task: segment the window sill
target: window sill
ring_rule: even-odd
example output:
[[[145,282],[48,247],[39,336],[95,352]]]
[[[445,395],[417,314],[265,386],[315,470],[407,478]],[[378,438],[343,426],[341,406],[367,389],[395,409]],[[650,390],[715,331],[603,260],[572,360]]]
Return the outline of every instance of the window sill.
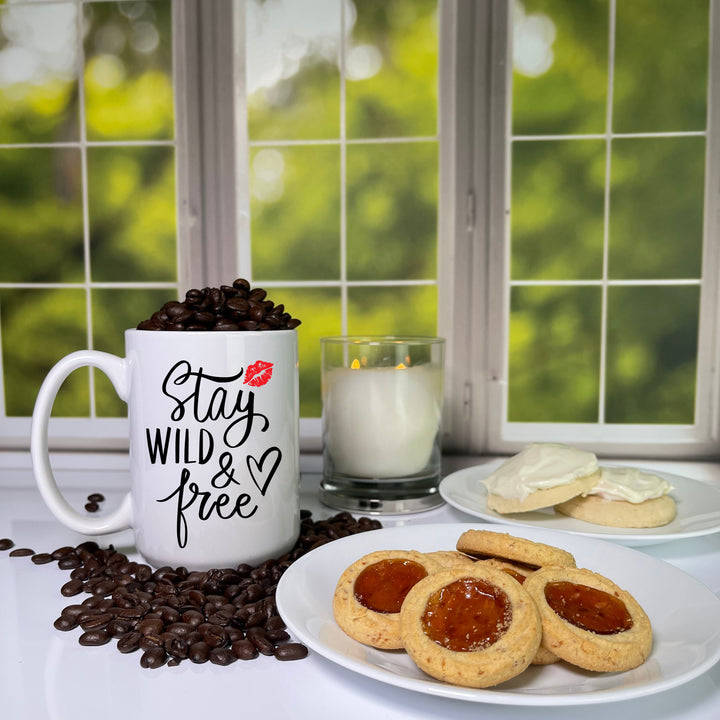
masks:
[[[51,452],[51,464],[59,482],[63,487],[98,489],[98,477],[102,476],[101,487],[121,489],[127,487],[128,453],[90,452]],[[707,462],[680,460],[661,460],[645,458],[637,458],[614,462],[665,472],[701,481],[720,485],[720,462]],[[0,487],[26,487],[34,485],[30,453],[21,451],[0,451]],[[490,464],[499,458],[495,455],[444,455],[443,476],[468,467]],[[300,459],[300,470],[302,475],[322,475],[322,455],[318,453],[302,453]]]

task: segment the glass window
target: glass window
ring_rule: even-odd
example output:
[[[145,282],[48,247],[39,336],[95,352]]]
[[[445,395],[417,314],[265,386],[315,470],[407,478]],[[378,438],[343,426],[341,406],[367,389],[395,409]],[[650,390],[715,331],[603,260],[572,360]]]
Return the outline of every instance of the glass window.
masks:
[[[31,416],[38,388],[51,366],[64,355],[87,346],[122,354],[123,330],[133,326],[178,292],[178,261],[175,105],[171,0],[100,2],[66,1],[0,3],[0,366],[3,372],[0,394],[0,423],[4,429],[15,427],[9,420]],[[103,375],[83,369],[72,374],[64,384],[52,411],[55,418],[124,417],[127,411]]]
[[[320,417],[320,370],[319,337],[346,332],[374,334],[408,333],[437,334],[438,171],[438,14],[437,0],[277,0],[270,2],[251,0],[245,3],[248,164],[252,276],[255,283],[273,287],[273,295],[300,319],[301,414],[305,417]]]
[[[687,3],[601,0],[516,0],[511,16],[513,69],[511,99],[508,236],[510,265],[507,292],[507,368],[506,415],[501,422],[525,424],[525,432],[568,433],[574,424],[593,423],[598,427],[675,425],[692,427],[697,423],[700,371],[711,345],[701,335],[703,292],[712,293],[714,280],[704,267],[706,220],[705,184],[708,171],[708,87],[710,8],[709,0],[691,0]]]

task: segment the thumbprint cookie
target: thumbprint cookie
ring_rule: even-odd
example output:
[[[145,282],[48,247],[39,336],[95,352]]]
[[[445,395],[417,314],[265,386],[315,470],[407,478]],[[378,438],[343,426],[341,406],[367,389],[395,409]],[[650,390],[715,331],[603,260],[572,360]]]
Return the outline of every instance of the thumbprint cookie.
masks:
[[[480,560],[493,558],[504,561],[525,566],[531,570],[535,570],[545,565],[562,566],[576,566],[575,557],[566,550],[553,546],[504,533],[482,530],[470,530],[466,531],[461,535],[456,544],[457,550],[465,554]]]
[[[447,570],[427,576],[409,591],[400,611],[401,638],[406,651],[420,669],[436,679],[461,686],[477,688],[491,687],[519,675],[530,665],[540,645],[542,631],[538,611],[529,595],[518,582],[500,570],[478,563],[474,569]]]
[[[364,644],[381,649],[401,649],[403,645],[400,635],[400,610],[407,594],[415,584],[426,577],[443,569],[435,560],[419,551],[377,551],[361,557],[344,571],[337,583],[333,598],[333,611],[336,622],[347,635]]]
[[[652,647],[652,631],[649,619],[637,601],[628,593],[603,576],[586,569],[553,567],[545,567],[528,577],[523,586],[535,602],[542,622],[542,646],[554,653],[567,662],[585,669],[595,671],[625,671],[639,666],[647,659]]]

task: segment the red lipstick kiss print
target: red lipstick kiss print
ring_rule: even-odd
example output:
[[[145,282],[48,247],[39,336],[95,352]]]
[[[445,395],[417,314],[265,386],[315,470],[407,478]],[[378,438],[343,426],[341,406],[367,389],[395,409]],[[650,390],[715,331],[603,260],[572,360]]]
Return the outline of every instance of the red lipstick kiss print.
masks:
[[[257,361],[247,367],[244,379],[242,384],[247,384],[253,387],[259,387],[264,385],[269,381],[272,376],[273,368],[273,363],[262,361]]]

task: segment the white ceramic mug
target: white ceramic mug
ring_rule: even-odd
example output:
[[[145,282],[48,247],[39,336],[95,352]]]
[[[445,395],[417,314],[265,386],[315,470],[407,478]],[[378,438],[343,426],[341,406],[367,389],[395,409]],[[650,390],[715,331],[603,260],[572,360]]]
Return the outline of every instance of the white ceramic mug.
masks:
[[[132,527],[138,552],[153,566],[183,566],[192,570],[231,567],[244,562],[254,565],[288,551],[299,535],[299,419],[297,339],[296,330],[252,332],[162,332],[130,329],[125,332],[126,358],[91,350],[78,351],[63,358],[50,371],[39,392],[32,418],[31,449],[35,478],[45,502],[60,521],[78,532],[96,536]],[[64,379],[75,369],[90,365],[104,372],[128,406],[131,489],[117,509],[102,517],[89,517],[73,509],[60,492],[52,472],[48,451],[48,424],[53,402]]]

